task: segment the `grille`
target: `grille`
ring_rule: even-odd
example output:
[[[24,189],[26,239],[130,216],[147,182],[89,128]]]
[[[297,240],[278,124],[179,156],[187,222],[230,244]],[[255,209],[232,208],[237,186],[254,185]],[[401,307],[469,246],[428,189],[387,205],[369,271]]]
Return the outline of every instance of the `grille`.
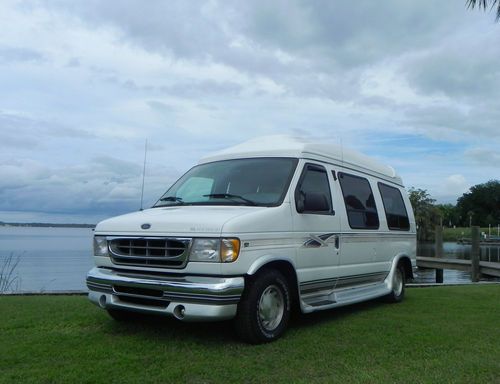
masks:
[[[163,308],[169,307],[168,306],[170,302],[153,299],[137,297],[133,297],[125,296],[118,295],[119,300],[123,302],[140,305],[145,306],[151,306]]]
[[[190,243],[190,239],[180,238],[115,238],[109,240],[109,248],[113,262],[117,264],[144,266],[152,266],[174,268],[183,268],[187,261],[187,256]]]

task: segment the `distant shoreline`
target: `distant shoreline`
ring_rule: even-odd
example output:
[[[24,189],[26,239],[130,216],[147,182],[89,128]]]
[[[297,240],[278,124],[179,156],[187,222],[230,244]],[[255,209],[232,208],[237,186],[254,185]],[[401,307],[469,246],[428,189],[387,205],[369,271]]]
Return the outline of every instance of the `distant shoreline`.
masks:
[[[22,223],[4,222],[0,222],[0,227],[45,227],[68,228],[95,228],[96,224],[70,224],[48,223]]]

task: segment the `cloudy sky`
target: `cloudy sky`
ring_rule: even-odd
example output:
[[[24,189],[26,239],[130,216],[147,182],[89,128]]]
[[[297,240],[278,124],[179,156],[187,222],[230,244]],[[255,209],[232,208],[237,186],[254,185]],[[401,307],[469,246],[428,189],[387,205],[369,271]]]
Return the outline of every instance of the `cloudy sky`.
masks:
[[[455,202],[470,186],[500,177],[500,23],[494,23],[494,13],[466,10],[465,0],[375,1],[131,1],[7,1],[0,1],[0,221],[35,221],[90,222],[139,208],[144,144],[148,139],[145,205],[150,205],[167,187],[204,155],[257,136],[284,134],[340,143],[375,157],[397,168],[407,186],[426,189],[440,202]]]

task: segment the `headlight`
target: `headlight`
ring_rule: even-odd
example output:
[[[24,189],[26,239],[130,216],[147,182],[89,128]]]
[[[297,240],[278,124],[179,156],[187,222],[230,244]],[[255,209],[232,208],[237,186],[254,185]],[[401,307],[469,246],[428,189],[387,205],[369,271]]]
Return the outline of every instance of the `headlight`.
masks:
[[[94,243],[93,241],[94,247],[94,255],[97,256],[108,256],[108,245],[107,240],[105,236],[94,236]]]
[[[239,254],[240,244],[239,239],[216,239],[212,238],[208,239],[198,238],[193,240],[190,253],[189,260],[196,262],[232,262],[236,260]]]
[[[240,248],[240,240],[233,238],[231,239],[221,239],[220,256],[222,262],[231,262],[235,261],[238,257]]]
[[[220,241],[217,239],[202,239],[194,239],[191,249],[190,256],[190,261],[213,262],[219,262],[219,245]]]

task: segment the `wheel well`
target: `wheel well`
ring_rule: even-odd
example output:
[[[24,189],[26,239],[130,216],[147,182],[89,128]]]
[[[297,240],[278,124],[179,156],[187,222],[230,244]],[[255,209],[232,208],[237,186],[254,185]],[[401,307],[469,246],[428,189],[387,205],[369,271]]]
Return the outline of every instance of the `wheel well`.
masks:
[[[283,274],[286,279],[288,283],[291,295],[291,307],[294,311],[298,306],[299,300],[298,293],[298,286],[296,273],[294,267],[288,262],[279,260],[270,262],[260,267],[254,274],[249,276],[250,278],[254,279],[261,273],[266,270],[274,269],[278,271]]]
[[[405,273],[406,280],[407,279],[412,279],[413,277],[413,271],[411,262],[409,258],[407,257],[403,257],[399,260],[398,264],[400,264],[403,266]]]

